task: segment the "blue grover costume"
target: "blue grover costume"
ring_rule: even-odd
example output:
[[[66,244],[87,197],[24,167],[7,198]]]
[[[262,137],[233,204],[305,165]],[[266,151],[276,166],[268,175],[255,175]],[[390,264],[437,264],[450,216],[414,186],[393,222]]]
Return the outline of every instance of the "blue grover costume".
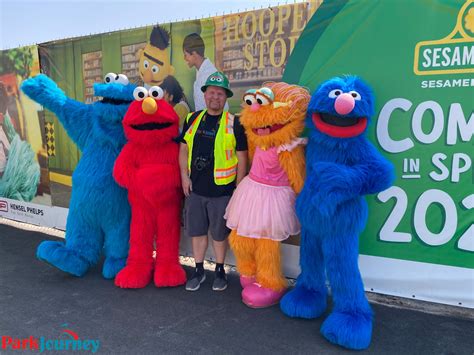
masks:
[[[68,98],[51,79],[44,75],[39,75],[22,83],[21,89],[31,98],[55,113],[71,138],[82,152],[82,156],[72,176],[72,193],[66,227],[66,243],[51,241],[42,241],[37,250],[37,257],[68,273],[82,277],[90,267],[97,263],[104,248],[105,260],[103,267],[103,277],[112,279],[125,265],[128,249],[130,218],[130,208],[127,198],[127,191],[116,184],[112,176],[114,162],[126,141],[122,126],[122,120],[133,98],[134,85],[128,83],[126,76],[109,73],[105,78],[105,83],[94,84],[94,95],[103,97],[102,101],[87,105]]]
[[[281,310],[290,317],[313,318],[319,317],[325,312],[327,305],[326,274],[330,283],[334,306],[333,311],[322,324],[321,332],[330,342],[352,349],[364,349],[370,345],[372,330],[372,312],[364,293],[363,285],[358,267],[358,239],[367,222],[368,210],[364,195],[382,191],[391,185],[394,175],[392,165],[380,155],[365,135],[369,119],[374,114],[374,99],[370,88],[357,77],[349,76],[343,78],[335,77],[321,84],[309,103],[307,122],[310,133],[306,156],[307,173],[304,187],[297,200],[297,213],[302,225],[300,256],[301,273],[298,277],[296,287],[281,300]]]

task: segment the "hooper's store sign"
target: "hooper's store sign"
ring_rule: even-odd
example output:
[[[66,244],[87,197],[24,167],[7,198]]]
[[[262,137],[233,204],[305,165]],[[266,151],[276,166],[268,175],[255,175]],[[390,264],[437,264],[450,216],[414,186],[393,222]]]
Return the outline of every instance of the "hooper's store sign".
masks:
[[[285,64],[294,47],[296,42],[307,23],[307,4],[303,3],[280,6],[276,8],[267,8],[257,11],[251,11],[241,15],[231,15],[225,17],[224,42],[226,46],[240,46],[245,58],[244,69],[249,70],[256,68],[261,69],[265,67],[266,58],[268,58],[270,65],[275,68],[279,68]]]

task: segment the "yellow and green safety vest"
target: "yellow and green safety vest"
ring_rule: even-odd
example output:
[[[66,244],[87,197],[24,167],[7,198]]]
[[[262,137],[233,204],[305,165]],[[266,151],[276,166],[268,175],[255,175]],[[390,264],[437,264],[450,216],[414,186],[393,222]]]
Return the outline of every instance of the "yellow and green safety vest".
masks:
[[[235,150],[236,146],[236,139],[234,133],[234,116],[225,110],[221,116],[218,130],[216,136],[214,146],[214,180],[216,185],[226,185],[232,182],[236,179],[237,171],[237,165],[238,161]],[[188,168],[190,172],[191,167],[194,137],[201,121],[207,110],[203,110],[194,121],[185,133],[184,138],[187,144],[189,152],[188,157]],[[186,118],[186,122],[188,122],[193,113],[190,113]]]

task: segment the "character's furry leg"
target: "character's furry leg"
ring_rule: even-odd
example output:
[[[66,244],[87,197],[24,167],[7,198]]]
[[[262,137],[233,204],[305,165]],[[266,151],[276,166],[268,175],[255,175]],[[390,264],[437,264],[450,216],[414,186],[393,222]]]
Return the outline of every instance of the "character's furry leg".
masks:
[[[282,299],[280,303],[281,310],[287,315],[291,317],[297,317],[310,319],[318,317],[325,312],[327,305],[327,289],[325,283],[324,263],[322,250],[321,239],[314,235],[304,228],[302,228],[301,236],[300,257],[301,274],[299,276],[295,288],[286,294]]]
[[[281,261],[280,242],[267,239],[257,239],[255,242],[256,246],[255,259],[257,266],[257,274],[256,281],[265,288],[269,288],[277,291],[281,291],[287,288],[288,284],[286,279],[283,275],[281,267]]]
[[[176,195],[168,204],[163,203],[156,208],[157,213],[156,218],[157,229],[156,242],[156,260],[154,276],[154,282],[157,287],[171,287],[181,285],[186,283],[186,274],[179,262],[180,223],[180,215],[181,209],[180,196]]]
[[[129,253],[125,267],[117,275],[115,279],[115,285],[122,288],[142,288],[148,285],[152,278],[153,266],[153,237],[155,228],[152,217],[150,214],[150,208],[142,201],[137,200],[132,202],[132,216],[130,234],[130,244]]]
[[[255,281],[256,272],[255,255],[254,257],[256,247],[254,238],[243,237],[238,235],[237,234],[236,230],[232,230],[229,236],[229,243],[232,250],[236,259],[237,269],[241,276],[240,278],[241,286],[244,288]]]
[[[245,304],[253,308],[261,308],[270,306],[278,303],[285,291],[287,286],[287,282],[282,273],[281,267],[280,246],[280,242],[267,239],[259,239],[254,241],[256,246],[255,255],[255,260],[257,267],[256,283],[248,286],[242,291],[242,299]]]
[[[120,218],[114,221],[113,225],[106,226],[105,231],[104,243],[105,259],[102,272],[104,278],[109,279],[113,279],[119,271],[125,267],[129,248],[130,228],[130,212],[128,209]]]
[[[103,241],[103,236],[100,230],[85,223],[81,214],[76,213],[74,209],[71,209],[68,216],[66,228],[66,242],[44,241],[38,246],[37,253],[38,258],[66,272],[79,277],[84,275],[91,266],[97,263],[101,252]]]
[[[358,267],[358,235],[329,236],[325,241],[323,246],[326,264],[326,270],[330,282],[334,305],[333,311],[324,322],[321,327],[321,332],[325,338],[331,342],[347,348],[359,350],[367,348],[370,344],[372,331],[372,312],[364,293],[363,285]]]

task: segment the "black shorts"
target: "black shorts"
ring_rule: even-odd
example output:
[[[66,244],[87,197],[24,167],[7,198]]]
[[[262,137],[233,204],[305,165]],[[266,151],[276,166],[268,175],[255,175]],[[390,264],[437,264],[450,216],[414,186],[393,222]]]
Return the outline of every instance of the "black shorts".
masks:
[[[226,208],[231,196],[213,197],[206,197],[193,193],[192,193],[185,199],[185,216],[184,221],[186,234],[190,237],[208,235],[209,230],[214,241],[224,241],[231,231],[226,227],[226,223],[224,216]]]

